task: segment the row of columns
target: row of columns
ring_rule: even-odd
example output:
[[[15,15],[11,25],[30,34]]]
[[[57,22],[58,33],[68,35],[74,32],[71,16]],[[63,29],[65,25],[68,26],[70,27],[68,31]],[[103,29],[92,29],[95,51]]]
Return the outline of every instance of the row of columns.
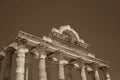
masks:
[[[17,55],[16,61],[17,63],[16,76],[16,80],[24,80],[25,78],[24,79],[25,71],[25,57],[27,52],[28,54],[29,50],[29,49],[24,46],[20,46],[16,51]],[[38,64],[39,68],[39,80],[47,80],[46,65],[45,61],[47,56],[46,55],[46,54],[42,52],[41,54],[39,50],[38,53],[34,53],[38,55],[39,55],[39,66]],[[58,72],[59,80],[65,80],[64,65],[67,63],[64,63],[63,58],[63,56],[59,56],[57,57],[59,65],[58,66]],[[86,73],[85,61],[81,59],[80,59],[78,60],[77,60],[80,70],[81,74],[80,77],[81,75],[81,80],[87,80]],[[98,68],[97,64],[92,64],[92,67],[91,65],[93,72],[94,76],[94,80],[100,80],[99,74],[98,72]],[[111,80],[110,77],[109,73],[108,72],[106,66],[103,71],[105,71],[105,79],[107,80]]]

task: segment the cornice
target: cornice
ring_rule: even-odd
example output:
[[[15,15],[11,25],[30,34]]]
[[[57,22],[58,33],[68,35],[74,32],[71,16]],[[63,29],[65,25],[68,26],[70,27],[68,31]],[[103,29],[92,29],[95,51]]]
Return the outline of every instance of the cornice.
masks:
[[[59,45],[57,45],[53,43],[48,42],[44,40],[43,39],[30,34],[20,31],[18,35],[18,36],[22,38],[27,39],[28,43],[31,43],[35,45],[42,44],[48,47],[49,49],[57,51],[55,50],[63,50],[65,54],[70,56],[74,58],[82,58],[87,61],[90,62],[95,62],[101,65],[102,66],[108,66],[108,62],[101,60],[97,58],[94,58],[84,54],[85,53],[81,53],[73,49],[72,51],[72,49],[63,47]],[[32,44],[27,44],[30,45]]]

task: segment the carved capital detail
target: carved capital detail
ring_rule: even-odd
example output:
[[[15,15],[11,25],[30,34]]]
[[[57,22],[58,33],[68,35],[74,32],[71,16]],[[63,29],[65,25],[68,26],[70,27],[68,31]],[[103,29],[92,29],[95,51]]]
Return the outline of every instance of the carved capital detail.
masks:
[[[3,51],[1,51],[0,54],[0,65],[1,63],[6,55],[7,54]]]
[[[97,63],[93,62],[92,64],[91,62],[91,66],[94,76],[93,78],[96,80],[100,80],[99,71],[98,72],[99,65]]]
[[[78,64],[80,68],[85,68],[85,63],[87,62],[83,59],[79,58],[77,59],[76,60],[76,61]]]
[[[31,48],[30,51],[30,52],[34,53],[36,57],[42,57],[46,55],[47,47],[44,45],[39,44],[36,46]]]
[[[0,51],[0,56],[5,56],[6,54],[4,51]]]
[[[12,42],[14,43],[8,44],[10,45],[5,48],[5,49],[9,47],[13,47],[14,49],[18,49],[20,45],[25,45],[27,42],[27,40],[23,38],[19,37],[18,37]]]
[[[111,80],[109,72],[109,67],[105,66],[101,67],[101,69],[104,73],[105,77],[105,80]]]
[[[23,38],[19,37],[17,37],[14,42],[15,42],[19,45],[22,45],[27,43],[27,40]]]
[[[54,55],[55,55],[55,57],[59,60],[57,61],[62,61],[64,59],[64,55],[62,51],[58,50],[59,51],[56,51]]]
[[[93,63],[90,64],[93,71],[99,70],[98,69],[99,65],[93,62]]]
[[[109,72],[110,68],[109,70],[109,67],[105,66],[99,68],[104,72]]]

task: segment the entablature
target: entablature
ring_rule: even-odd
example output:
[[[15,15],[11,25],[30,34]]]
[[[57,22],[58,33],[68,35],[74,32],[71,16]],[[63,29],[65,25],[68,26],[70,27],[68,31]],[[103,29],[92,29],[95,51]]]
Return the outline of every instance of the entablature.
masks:
[[[92,57],[85,54],[88,54],[84,52],[79,50],[79,51],[73,49],[68,47],[63,47],[65,46],[58,45],[54,43],[51,43],[47,41],[43,40],[43,39],[30,34],[20,31],[18,35],[18,37],[20,37],[25,39],[29,42],[26,43],[31,46],[35,46],[39,44],[41,44],[47,46],[48,49],[52,51],[50,52],[53,52],[59,50],[63,51],[64,55],[71,58],[75,59],[80,58],[84,59],[87,63],[88,61],[88,64],[92,62],[94,62],[98,64],[100,66],[105,66],[109,67],[108,62],[101,60],[95,57]]]
[[[79,38],[77,33],[72,29],[68,26],[67,27],[67,28],[63,26],[61,27],[63,28],[59,28],[61,29],[56,31],[56,29],[52,30],[52,32],[48,37],[44,36],[43,38],[38,37],[28,33],[21,31],[19,32],[17,37],[16,38],[12,43],[13,44],[7,45],[9,46],[7,47],[12,46],[16,49],[18,48],[16,46],[23,44],[25,44],[25,46],[29,46],[30,49],[33,47],[35,48],[34,52],[35,50],[36,52],[36,46],[38,48],[40,47],[40,45],[46,46],[44,47],[48,47],[43,49],[46,51],[51,52],[55,52],[59,50],[62,51],[64,56],[72,59],[78,59],[78,58],[82,59],[88,63],[88,64],[91,63],[95,62],[96,63],[101,67],[101,66],[105,66],[109,67],[108,62],[102,60],[95,57],[95,55],[91,53],[88,49],[88,47],[89,45]],[[65,32],[67,30],[67,31],[64,35],[64,30]],[[42,50],[40,48],[40,50],[38,49],[40,51]],[[69,31],[68,30],[71,30],[71,32]],[[32,51],[34,51],[33,50],[29,50]],[[39,52],[38,54],[36,53],[38,56]],[[68,39],[71,38],[70,40]]]

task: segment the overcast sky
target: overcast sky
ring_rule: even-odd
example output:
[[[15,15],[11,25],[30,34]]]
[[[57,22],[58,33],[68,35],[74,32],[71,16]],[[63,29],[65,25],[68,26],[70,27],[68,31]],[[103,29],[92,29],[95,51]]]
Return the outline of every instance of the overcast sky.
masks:
[[[1,35],[0,42],[0,49],[1,49],[13,40],[17,35],[18,31],[22,30],[23,31],[39,36],[46,35],[51,31],[52,27],[56,27],[59,28],[59,26],[66,25],[71,25],[71,27],[75,29],[79,34],[81,39],[86,40],[84,41],[92,45],[92,47],[91,52],[95,54],[96,56],[97,57],[106,60],[110,62],[111,72],[110,70],[112,80],[119,80],[120,74],[120,24],[120,3],[118,1],[114,0],[88,0],[50,0],[46,1],[38,0],[0,0],[0,37]]]

